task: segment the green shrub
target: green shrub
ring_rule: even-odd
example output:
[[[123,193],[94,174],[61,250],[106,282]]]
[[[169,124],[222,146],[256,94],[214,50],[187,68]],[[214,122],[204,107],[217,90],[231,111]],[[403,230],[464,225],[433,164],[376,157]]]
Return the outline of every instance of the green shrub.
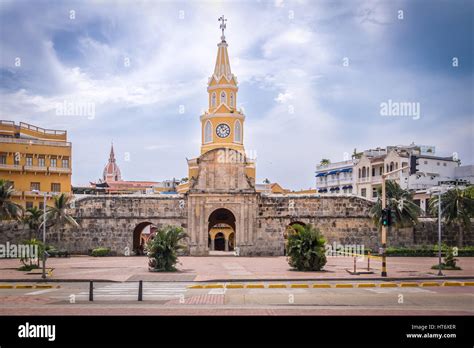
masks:
[[[39,267],[38,265],[34,264],[24,264],[24,265],[18,268],[17,270],[22,271],[30,271],[34,269],[38,269]]]
[[[176,271],[175,266],[178,260],[178,252],[186,247],[181,242],[188,237],[183,228],[175,226],[167,226],[158,230],[152,240],[147,243],[147,247],[149,260],[148,264],[149,266],[149,270],[155,272],[167,272]]]
[[[434,245],[432,246],[426,246],[410,248],[400,247],[388,247],[386,250],[386,256],[419,257],[438,257],[438,245]],[[456,256],[463,257],[474,257],[474,246],[468,246],[466,247],[458,248]],[[443,243],[441,249],[444,255],[448,249],[447,245]]]
[[[100,247],[99,248],[93,249],[91,253],[91,256],[98,257],[109,256],[111,252],[112,251],[108,248]]]
[[[293,224],[289,230],[288,234],[287,253],[289,265],[299,271],[320,271],[327,262],[325,252],[325,240],[318,229],[314,228],[312,225],[302,226],[298,224]]]

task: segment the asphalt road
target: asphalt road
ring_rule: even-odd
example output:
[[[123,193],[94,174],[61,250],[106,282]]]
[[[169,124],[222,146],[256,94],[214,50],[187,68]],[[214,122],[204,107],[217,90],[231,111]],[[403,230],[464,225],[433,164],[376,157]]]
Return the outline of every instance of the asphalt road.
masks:
[[[246,283],[243,288],[225,288],[231,283],[219,285],[205,284],[208,288],[190,288],[197,283],[175,282],[143,282],[143,301],[138,301],[138,282],[94,283],[94,301],[89,301],[89,283],[64,283],[50,283],[53,288],[15,288],[0,288],[0,315],[169,315],[404,315],[474,315],[474,286],[459,286],[401,287],[399,283],[394,287],[380,287],[380,282],[375,282],[375,287],[365,288],[357,287],[357,283],[349,282],[338,284],[354,284],[352,288],[336,288],[336,284],[332,283],[330,288],[313,288],[312,282],[298,282],[298,288],[291,288],[296,284],[287,282],[272,283],[262,282],[263,288],[248,288]],[[270,288],[269,284],[280,287]]]

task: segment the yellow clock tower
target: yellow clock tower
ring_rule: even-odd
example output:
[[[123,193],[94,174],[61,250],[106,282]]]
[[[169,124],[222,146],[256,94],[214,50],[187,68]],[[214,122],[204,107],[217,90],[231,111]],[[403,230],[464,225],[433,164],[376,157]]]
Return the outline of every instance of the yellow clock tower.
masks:
[[[208,82],[208,110],[200,116],[201,128],[201,149],[199,158],[188,159],[188,181],[179,185],[177,189],[179,193],[186,193],[193,187],[203,189],[202,185],[217,185],[215,180],[228,181],[230,174],[224,171],[231,171],[229,166],[236,165],[241,166],[242,174],[254,191],[255,171],[255,162],[246,157],[243,142],[245,116],[242,111],[237,109],[237,99],[238,87],[237,78],[232,74],[224,31],[226,27],[226,19],[222,15],[219,19],[222,32],[221,40],[218,44],[217,58],[214,71]],[[208,163],[213,160],[217,160],[212,169],[203,167],[203,163]],[[215,179],[210,179],[210,171],[216,171]],[[206,184],[197,184],[198,177],[203,181],[205,176]]]
[[[245,118],[244,114],[236,108],[237,102],[237,78],[232,73],[227,49],[228,45],[225,39],[224,33],[226,19],[222,15],[219,19],[221,23],[220,27],[222,31],[221,41],[218,45],[217,58],[213,75],[209,78],[208,87],[208,110],[200,117],[202,129],[202,136],[201,155],[211,150],[218,148],[229,148],[244,153],[243,138],[243,129]]]

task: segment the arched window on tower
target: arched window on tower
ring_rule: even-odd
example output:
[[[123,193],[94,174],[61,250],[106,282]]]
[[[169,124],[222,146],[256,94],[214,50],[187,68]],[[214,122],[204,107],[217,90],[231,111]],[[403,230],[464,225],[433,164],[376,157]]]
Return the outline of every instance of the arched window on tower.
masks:
[[[222,103],[226,103],[226,93],[223,91],[222,90],[220,97],[220,101],[221,105]]]
[[[235,121],[234,130],[234,142],[242,143],[242,129],[241,124],[239,120],[237,120]]]
[[[230,106],[233,107],[234,107],[234,93],[231,93],[230,96]]]
[[[204,134],[204,143],[207,143],[212,142],[212,125],[210,121],[208,120],[205,125]]]
[[[211,105],[212,107],[216,107],[216,93],[214,93],[216,92],[212,93],[211,100]]]

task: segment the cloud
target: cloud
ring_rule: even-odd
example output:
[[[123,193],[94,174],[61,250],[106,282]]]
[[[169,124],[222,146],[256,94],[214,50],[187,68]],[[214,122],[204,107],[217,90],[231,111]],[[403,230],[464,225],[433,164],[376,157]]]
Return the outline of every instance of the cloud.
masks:
[[[248,151],[258,154],[257,175],[296,189],[314,186],[314,167],[325,156],[333,161],[342,160],[344,152],[371,147],[414,142],[437,145],[441,152],[459,151],[463,163],[474,162],[472,126],[473,111],[469,99],[473,86],[472,33],[461,39],[455,32],[469,32],[469,19],[473,5],[466,5],[463,17],[448,5],[427,4],[422,10],[408,0],[395,3],[366,1],[345,2],[325,1],[225,2],[204,6],[200,3],[140,2],[132,6],[126,2],[107,3],[93,2],[66,4],[43,2],[4,2],[0,7],[3,34],[0,38],[0,73],[3,78],[0,88],[0,112],[3,118],[28,122],[47,128],[66,128],[74,144],[73,183],[86,183],[99,175],[107,158],[112,137],[124,177],[139,180],[156,180],[186,176],[186,159],[199,154],[200,136],[199,112],[208,104],[206,85],[215,61],[220,34],[217,19],[223,12],[228,18],[226,35],[232,68],[240,83],[237,102],[246,112],[245,144]],[[378,114],[380,103],[389,99],[421,102],[423,116],[417,121],[384,119]],[[95,105],[95,117],[57,117],[56,106],[63,102],[88,103]],[[462,57],[462,66],[457,70],[444,68],[454,53]],[[433,37],[438,37],[437,51],[419,49]],[[447,31],[460,40],[447,42],[440,31]],[[404,9],[405,20],[397,19],[398,9]],[[76,20],[68,18],[71,7],[76,11]],[[15,57],[21,57],[22,67],[14,66]],[[121,151],[129,153],[131,160],[122,160]],[[349,66],[343,66],[343,58],[348,58]]]

